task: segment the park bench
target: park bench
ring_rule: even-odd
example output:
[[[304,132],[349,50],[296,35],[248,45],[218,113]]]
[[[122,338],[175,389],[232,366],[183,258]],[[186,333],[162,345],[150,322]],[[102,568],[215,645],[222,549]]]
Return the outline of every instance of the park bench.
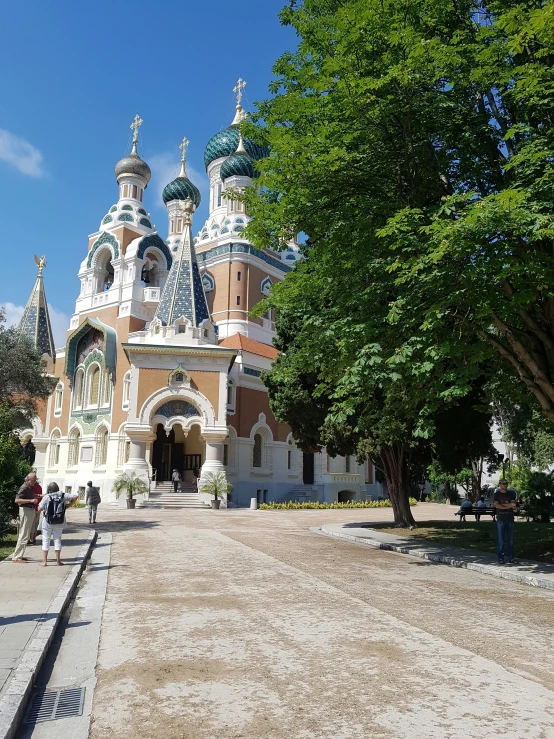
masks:
[[[496,518],[496,508],[491,506],[481,507],[474,506],[471,508],[462,508],[457,512],[455,514],[456,516],[460,516],[460,521],[465,521],[467,515],[475,515],[477,521],[479,517],[485,515],[490,515],[494,521]]]

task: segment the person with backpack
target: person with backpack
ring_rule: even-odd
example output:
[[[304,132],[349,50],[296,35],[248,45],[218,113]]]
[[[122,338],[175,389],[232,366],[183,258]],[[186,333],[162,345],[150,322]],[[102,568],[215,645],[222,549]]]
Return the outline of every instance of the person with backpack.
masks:
[[[57,565],[59,566],[63,565],[61,558],[61,541],[63,529],[65,521],[65,514],[66,506],[76,501],[78,497],[78,493],[61,493],[57,484],[53,482],[47,486],[47,493],[42,499],[39,505],[39,509],[43,511],[42,528],[42,544],[43,558],[42,565],[46,567],[51,538],[53,538]]]
[[[92,481],[88,481],[85,496],[85,503],[88,507],[89,513],[89,524],[96,524],[97,507],[101,502],[101,498],[98,487],[93,487]]]

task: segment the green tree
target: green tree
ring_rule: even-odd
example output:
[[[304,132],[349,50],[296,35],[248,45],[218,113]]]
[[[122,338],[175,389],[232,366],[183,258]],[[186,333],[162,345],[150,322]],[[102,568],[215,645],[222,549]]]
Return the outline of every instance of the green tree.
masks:
[[[21,446],[17,435],[11,428],[12,417],[4,412],[0,408],[0,540],[9,530],[12,521],[17,515],[17,507],[14,503],[17,491],[27,474],[31,471],[31,467],[24,461],[20,459]]]
[[[13,430],[18,429],[30,424],[37,411],[37,402],[48,398],[56,383],[56,378],[52,378],[44,372],[41,357],[31,341],[26,336],[20,335],[15,327],[6,328],[4,324],[4,315],[0,308],[0,405],[1,413],[5,423]]]
[[[434,436],[435,411],[467,393],[487,362],[499,356],[537,399],[544,414],[554,421],[554,390],[551,371],[553,339],[552,179],[552,2],[476,3],[450,0],[307,0],[289,3],[280,17],[299,34],[299,48],[277,60],[271,100],[263,101],[249,133],[269,143],[272,155],[257,164],[262,176],[246,197],[253,219],[247,233],[258,247],[282,248],[298,232],[308,235],[303,249],[309,266],[297,268],[291,285],[276,291],[273,306],[285,313],[303,303],[302,330],[273,372],[276,412],[290,400],[297,413],[316,401],[307,435],[317,438],[323,415],[324,441],[366,443],[366,449],[395,448],[395,469],[411,447]]]
[[[34,346],[26,337],[20,336],[15,328],[5,328],[3,313],[0,309],[0,537],[4,535],[18,511],[13,503],[15,495],[25,476],[32,468],[20,459],[21,447],[16,431],[30,424],[37,410],[37,402],[48,397],[57,381],[44,373],[40,356]]]

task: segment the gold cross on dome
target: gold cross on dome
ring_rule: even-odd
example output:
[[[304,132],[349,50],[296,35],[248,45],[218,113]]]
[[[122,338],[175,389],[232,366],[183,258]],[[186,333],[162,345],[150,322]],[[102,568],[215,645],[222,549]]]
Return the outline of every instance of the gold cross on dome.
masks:
[[[143,122],[137,113],[130,127],[134,131],[133,136],[133,144],[136,144],[138,141],[138,135],[139,129]]]
[[[233,90],[237,95],[237,106],[240,106],[241,104],[243,94],[243,90],[246,86],[247,83],[244,81],[239,77],[237,84],[233,89]]]
[[[181,160],[183,163],[186,159],[186,153],[190,142],[189,141],[186,137],[184,137],[179,147],[181,151],[182,155],[182,158]]]

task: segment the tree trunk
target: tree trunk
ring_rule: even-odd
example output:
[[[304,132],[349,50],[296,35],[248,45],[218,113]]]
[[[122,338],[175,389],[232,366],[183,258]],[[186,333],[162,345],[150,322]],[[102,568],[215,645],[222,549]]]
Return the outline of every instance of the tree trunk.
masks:
[[[409,503],[409,495],[405,477],[404,450],[398,445],[394,445],[383,449],[380,456],[381,465],[391,500],[394,516],[394,522],[396,526],[403,527],[416,526],[415,521],[412,515]]]
[[[481,492],[481,485],[483,469],[483,459],[481,458],[477,460],[472,460],[471,464],[472,470],[472,476],[471,487],[473,502],[477,502],[480,496]]]

